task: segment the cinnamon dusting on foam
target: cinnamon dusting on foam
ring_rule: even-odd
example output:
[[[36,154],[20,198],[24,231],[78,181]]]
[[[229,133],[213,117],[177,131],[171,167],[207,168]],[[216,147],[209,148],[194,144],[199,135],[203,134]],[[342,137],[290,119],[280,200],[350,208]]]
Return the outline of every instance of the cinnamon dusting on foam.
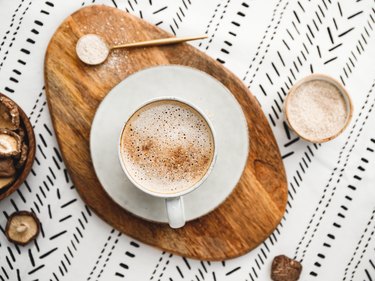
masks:
[[[128,172],[132,178],[146,189],[160,193],[173,193],[182,191],[191,187],[204,177],[210,167],[214,153],[214,143],[211,130],[207,122],[196,110],[181,102],[170,100],[163,100],[150,103],[139,110],[131,117],[125,126],[121,141],[122,158]]]

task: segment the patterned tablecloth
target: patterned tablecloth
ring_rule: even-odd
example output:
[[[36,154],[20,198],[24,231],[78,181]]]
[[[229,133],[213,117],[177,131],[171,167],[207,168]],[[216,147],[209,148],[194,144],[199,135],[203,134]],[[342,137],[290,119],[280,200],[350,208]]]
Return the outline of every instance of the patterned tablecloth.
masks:
[[[255,250],[239,258],[221,262],[206,262],[188,259],[167,253],[133,240],[112,228],[91,212],[78,195],[62,161],[53,130],[44,92],[43,69],[44,54],[50,37],[64,18],[81,7],[93,3],[80,0],[0,0],[0,91],[16,100],[30,117],[37,137],[37,153],[32,172],[19,190],[0,203],[0,280],[224,280],[269,280],[272,257],[282,253],[302,261],[304,267],[301,280],[375,280],[375,34],[375,0],[294,0],[212,0],[208,1],[186,0],[116,0],[99,2],[127,11],[179,36],[207,33],[209,40],[191,43],[224,65],[240,77],[258,99],[276,137],[287,171],[289,192],[287,210],[281,223],[270,237]],[[282,110],[284,97],[292,83],[312,72],[327,73],[343,83],[353,98],[355,110],[354,118],[345,133],[335,140],[321,145],[315,145],[301,140],[286,127]],[[36,241],[23,248],[9,243],[3,234],[8,214],[23,209],[35,211],[42,223],[41,233]]]

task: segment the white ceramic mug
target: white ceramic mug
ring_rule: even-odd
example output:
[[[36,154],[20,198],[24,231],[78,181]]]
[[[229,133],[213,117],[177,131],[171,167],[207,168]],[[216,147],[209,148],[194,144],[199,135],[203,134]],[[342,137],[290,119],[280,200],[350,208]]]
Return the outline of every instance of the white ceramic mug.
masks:
[[[215,134],[213,130],[213,127],[210,121],[204,113],[190,103],[183,100],[172,97],[160,97],[162,98],[153,99],[145,103],[134,111],[125,122],[120,134],[118,145],[118,157],[119,157],[122,169],[134,186],[146,193],[153,196],[160,198],[165,199],[166,209],[169,224],[171,228],[179,228],[184,226],[186,221],[183,200],[182,196],[183,196],[195,190],[200,187],[202,183],[206,180],[213,168],[216,160],[216,149]],[[210,128],[213,139],[214,146],[214,150],[212,160],[209,168],[203,177],[196,183],[189,188],[179,192],[173,193],[162,193],[154,192],[150,190],[145,188],[138,182],[132,178],[126,167],[126,165],[122,159],[121,144],[122,137],[126,127],[127,123],[134,114],[142,108],[147,105],[154,102],[164,100],[169,101],[171,100],[180,102],[187,105],[197,111],[205,120]]]

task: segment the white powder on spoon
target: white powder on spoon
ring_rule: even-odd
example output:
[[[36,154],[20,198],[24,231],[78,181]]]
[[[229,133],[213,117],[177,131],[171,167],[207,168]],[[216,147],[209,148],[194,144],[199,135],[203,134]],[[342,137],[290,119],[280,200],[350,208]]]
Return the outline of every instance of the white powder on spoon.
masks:
[[[288,121],[293,129],[302,137],[309,140],[318,142],[336,135],[345,126],[348,116],[348,110],[345,98],[339,89],[333,84],[323,80],[312,80],[302,84],[293,92],[289,98],[287,108]]]
[[[82,61],[87,64],[92,65],[96,65],[100,64],[104,62],[108,56],[109,52],[109,48],[101,37],[97,35],[93,34],[88,34],[81,37],[78,41],[76,47],[76,51],[77,55],[80,59]]]

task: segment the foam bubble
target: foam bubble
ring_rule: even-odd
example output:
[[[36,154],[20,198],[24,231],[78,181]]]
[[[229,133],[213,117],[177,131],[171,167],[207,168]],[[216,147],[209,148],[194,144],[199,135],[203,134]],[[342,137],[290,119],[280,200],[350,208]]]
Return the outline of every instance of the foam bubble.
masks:
[[[170,100],[163,100],[150,103],[139,110],[130,118],[126,125],[121,139],[122,157],[129,174],[133,179],[145,188],[158,193],[173,193],[188,189],[204,177],[212,162],[214,151],[214,144],[211,130],[207,122],[196,110],[181,102]]]

